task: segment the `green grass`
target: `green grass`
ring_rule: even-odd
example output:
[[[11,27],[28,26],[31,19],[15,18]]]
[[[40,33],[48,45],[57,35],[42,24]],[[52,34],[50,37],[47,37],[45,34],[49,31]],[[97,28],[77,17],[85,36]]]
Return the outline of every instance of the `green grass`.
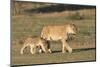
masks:
[[[69,23],[73,23],[76,24],[79,30],[78,34],[77,34],[75,39],[71,41],[69,41],[69,43],[72,48],[78,50],[78,49],[91,48],[95,48],[95,35],[96,37],[95,31],[96,33],[95,28],[95,11],[94,11],[95,9],[90,9],[91,11],[92,12],[88,11],[86,12],[91,14],[87,15],[87,13],[84,17],[84,19],[80,19],[80,20],[76,18],[72,19],[70,18],[69,20],[70,15],[67,15],[66,12],[62,15],[62,13],[61,12],[55,13],[57,14],[53,13],[41,14],[27,15],[29,14],[25,15],[12,16],[12,24],[11,22],[12,30],[12,49],[11,47],[12,51],[12,65],[17,65],[36,64],[53,63],[71,62],[80,61],[87,61],[96,60],[95,57],[95,49],[86,50],[74,51],[73,49],[73,53],[71,54],[70,54],[67,52],[64,54],[61,53],[61,43],[57,42],[52,42],[51,45],[52,52],[53,51],[55,52],[51,54],[38,54],[32,55],[29,53],[29,49],[28,47],[25,51],[25,54],[24,55],[20,55],[20,50],[23,44],[20,44],[20,41],[22,41],[27,37],[31,35],[32,36],[40,36],[40,32],[41,32],[43,26],[50,25],[60,25]],[[93,10],[94,12],[94,14],[93,15]]]

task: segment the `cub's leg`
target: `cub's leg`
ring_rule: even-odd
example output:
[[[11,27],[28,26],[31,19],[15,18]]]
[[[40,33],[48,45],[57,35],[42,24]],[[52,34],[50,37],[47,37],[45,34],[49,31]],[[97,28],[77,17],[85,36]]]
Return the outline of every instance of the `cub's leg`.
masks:
[[[25,44],[24,45],[21,49],[20,54],[23,54],[24,50],[24,49],[29,45]]]
[[[36,46],[30,46],[30,50],[31,54],[35,54],[36,52]]]
[[[42,53],[42,50],[46,53],[46,50],[43,44],[41,44],[40,47],[41,49],[40,49]]]

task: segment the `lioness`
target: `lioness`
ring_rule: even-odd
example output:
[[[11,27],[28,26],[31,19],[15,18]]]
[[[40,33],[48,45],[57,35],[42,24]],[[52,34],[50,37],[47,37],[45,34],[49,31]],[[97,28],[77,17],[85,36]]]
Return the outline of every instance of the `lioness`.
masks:
[[[58,25],[48,26],[44,26],[41,33],[41,38],[45,39],[48,43],[48,50],[51,54],[51,51],[49,41],[52,41],[50,40],[55,41],[56,41],[60,40],[62,43],[62,53],[65,53],[66,48],[69,52],[70,53],[72,53],[72,49],[68,44],[67,42],[69,34],[75,35],[77,33],[77,29],[75,25],[73,24],[67,24],[65,25]]]
[[[34,38],[30,37],[26,39],[22,48],[21,49],[20,53],[23,54],[25,48],[29,46],[30,48],[30,50],[31,54],[35,54],[36,50],[37,47],[41,47],[39,48],[46,53],[46,51],[45,47],[44,47],[46,43],[45,44],[45,40],[39,37],[32,37]],[[41,51],[40,50],[40,52],[41,52]]]

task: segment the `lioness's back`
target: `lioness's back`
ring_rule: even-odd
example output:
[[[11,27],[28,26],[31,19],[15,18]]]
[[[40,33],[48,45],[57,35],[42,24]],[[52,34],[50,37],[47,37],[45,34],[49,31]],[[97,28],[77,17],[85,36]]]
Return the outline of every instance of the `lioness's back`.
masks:
[[[73,24],[67,24],[63,25],[56,25],[48,26],[44,26],[41,33],[41,37],[48,40],[52,39],[56,40],[64,38],[66,39],[67,38],[66,34],[67,36],[67,32],[73,32],[72,28],[73,29],[74,28]],[[70,29],[70,30],[69,31],[69,29]]]

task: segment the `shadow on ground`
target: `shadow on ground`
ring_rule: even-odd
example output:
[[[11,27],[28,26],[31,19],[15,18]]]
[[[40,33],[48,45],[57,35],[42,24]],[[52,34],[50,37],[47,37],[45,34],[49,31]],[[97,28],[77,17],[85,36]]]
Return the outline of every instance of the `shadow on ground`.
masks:
[[[96,50],[96,48],[82,48],[80,49],[73,49],[73,53],[84,51],[92,50]],[[62,51],[52,51],[52,53],[57,53]]]

